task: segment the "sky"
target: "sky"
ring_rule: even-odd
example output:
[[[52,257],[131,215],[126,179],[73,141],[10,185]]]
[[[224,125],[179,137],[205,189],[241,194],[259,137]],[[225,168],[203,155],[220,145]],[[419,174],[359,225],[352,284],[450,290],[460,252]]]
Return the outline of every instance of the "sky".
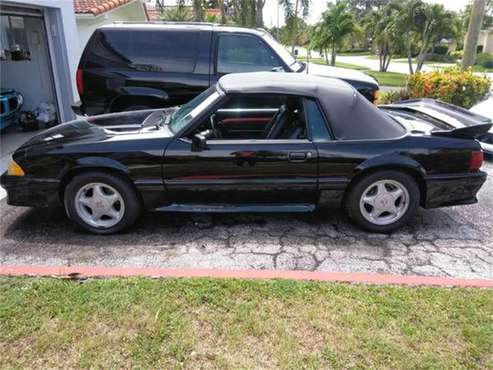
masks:
[[[278,0],[267,0],[264,9],[264,22],[267,27],[271,27],[276,25],[278,16],[277,6]],[[314,24],[319,20],[321,14],[326,8],[327,4],[327,0],[311,0],[310,14],[307,18],[307,23]],[[460,11],[465,7],[470,0],[424,0],[425,2],[443,4],[448,10]],[[283,26],[283,18],[284,14],[280,7],[279,14],[279,25]]]

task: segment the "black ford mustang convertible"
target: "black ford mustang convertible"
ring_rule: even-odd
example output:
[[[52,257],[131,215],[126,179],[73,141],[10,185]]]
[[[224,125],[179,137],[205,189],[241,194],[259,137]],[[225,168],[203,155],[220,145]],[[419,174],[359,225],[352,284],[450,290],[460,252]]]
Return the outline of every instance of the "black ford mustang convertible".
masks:
[[[352,220],[369,231],[388,232],[406,223],[420,206],[427,208],[476,203],[476,194],[486,179],[486,174],[480,170],[484,154],[475,138],[489,131],[491,124],[448,130],[434,130],[426,134],[410,134],[391,114],[376,107],[345,82],[305,75],[272,73],[228,74],[215,85],[181,107],[147,111],[138,111],[91,117],[67,123],[46,131],[27,142],[15,152],[7,173],[2,176],[1,183],[8,190],[8,204],[23,206],[44,206],[62,201],[69,217],[86,230],[100,234],[114,233],[132,225],[142,209],[189,212],[305,212],[314,210],[318,204],[333,200],[341,202]]]

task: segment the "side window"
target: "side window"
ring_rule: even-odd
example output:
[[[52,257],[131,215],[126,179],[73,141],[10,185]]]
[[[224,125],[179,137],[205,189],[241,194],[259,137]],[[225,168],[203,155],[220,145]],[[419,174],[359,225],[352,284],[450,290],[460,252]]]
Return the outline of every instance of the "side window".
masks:
[[[97,36],[92,37],[88,52],[88,67],[124,66],[142,71],[189,73],[193,72],[197,61],[198,39],[198,33],[193,31],[165,31],[129,30],[124,31],[118,30],[104,30]]]
[[[277,94],[239,94],[228,99],[200,125],[191,135],[208,131],[208,140],[303,140],[307,138],[307,129],[303,107],[303,97]]]
[[[224,34],[219,36],[218,42],[217,59],[217,70],[218,74],[236,73],[262,71],[271,71],[273,67],[278,67],[280,64],[278,57],[260,40],[256,37],[247,35],[226,35]]]
[[[306,114],[310,128],[312,136],[313,141],[330,140],[331,138],[330,134],[328,130],[327,125],[318,105],[316,101],[312,99],[305,99],[305,104]]]

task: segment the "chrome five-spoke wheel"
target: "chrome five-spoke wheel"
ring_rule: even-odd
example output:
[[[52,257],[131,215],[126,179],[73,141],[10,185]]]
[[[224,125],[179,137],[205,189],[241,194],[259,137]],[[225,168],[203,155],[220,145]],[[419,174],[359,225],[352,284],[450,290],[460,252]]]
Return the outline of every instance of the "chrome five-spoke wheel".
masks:
[[[361,215],[369,222],[376,225],[389,225],[401,219],[408,209],[410,196],[408,191],[404,185],[397,181],[389,179],[384,179],[375,182],[368,186],[362,193],[359,204]]]
[[[78,215],[85,223],[97,228],[109,228],[120,222],[124,215],[125,211],[125,204],[122,196],[114,187],[103,183],[96,182],[89,183],[80,188],[75,197],[75,208]]]

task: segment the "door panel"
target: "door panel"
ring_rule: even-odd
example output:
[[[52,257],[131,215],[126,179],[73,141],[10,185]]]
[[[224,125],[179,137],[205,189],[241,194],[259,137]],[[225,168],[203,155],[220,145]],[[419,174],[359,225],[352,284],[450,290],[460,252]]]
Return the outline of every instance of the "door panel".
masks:
[[[187,203],[229,203],[233,204],[272,203],[314,203],[317,195],[317,178],[318,174],[317,153],[315,146],[307,140],[212,140],[207,142],[207,149],[200,152],[192,152],[190,141],[179,139],[170,144],[165,153],[164,170],[165,184],[171,199],[176,202]]]

